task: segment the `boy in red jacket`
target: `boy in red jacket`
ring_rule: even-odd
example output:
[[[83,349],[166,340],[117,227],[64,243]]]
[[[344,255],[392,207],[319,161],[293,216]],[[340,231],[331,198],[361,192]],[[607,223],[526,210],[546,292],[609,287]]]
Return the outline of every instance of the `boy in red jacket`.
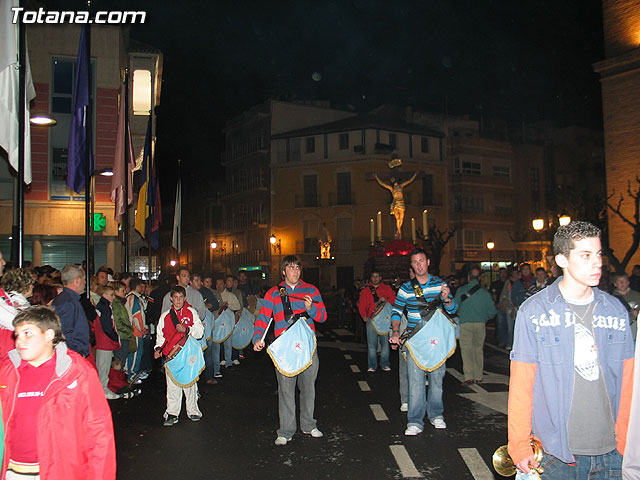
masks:
[[[11,478],[32,478],[37,474],[41,480],[59,479],[72,480],[113,480],[116,476],[116,454],[111,413],[95,369],[82,356],[68,349],[64,341],[59,318],[53,309],[45,306],[34,306],[18,314],[13,321],[17,345],[0,364],[0,397],[5,435],[5,451],[0,478],[6,478],[7,472],[13,472]]]
[[[120,358],[114,357],[112,360],[111,366],[108,377],[108,386],[109,390],[119,395],[123,398],[131,398],[140,394],[142,389],[138,388],[133,388],[133,385],[127,380],[127,376],[122,370],[122,362]]]

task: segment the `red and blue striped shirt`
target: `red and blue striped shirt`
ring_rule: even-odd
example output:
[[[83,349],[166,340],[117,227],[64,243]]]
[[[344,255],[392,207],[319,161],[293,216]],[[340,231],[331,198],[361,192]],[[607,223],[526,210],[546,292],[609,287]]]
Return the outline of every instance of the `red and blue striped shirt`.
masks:
[[[292,310],[294,314],[305,313],[309,316],[306,320],[311,329],[315,332],[314,322],[322,323],[326,321],[327,313],[325,305],[319,291],[314,285],[301,281],[294,288],[284,282],[277,286],[272,287],[265,295],[262,304],[259,315],[256,320],[254,327],[255,328],[252,341],[254,344],[262,338],[272,316],[274,323],[274,331],[276,338],[286,330],[289,325],[285,319],[284,308],[279,292],[279,286],[286,286],[287,294],[302,298],[306,295],[310,295],[317,303],[313,303],[309,311],[306,310],[304,300],[289,297]]]

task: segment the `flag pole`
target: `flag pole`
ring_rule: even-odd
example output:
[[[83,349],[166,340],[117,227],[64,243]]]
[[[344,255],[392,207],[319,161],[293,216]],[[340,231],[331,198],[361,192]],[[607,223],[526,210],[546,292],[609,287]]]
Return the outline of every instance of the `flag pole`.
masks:
[[[92,226],[91,211],[91,195],[93,194],[91,190],[91,160],[90,156],[93,133],[90,127],[92,115],[91,106],[91,29],[90,24],[86,24],[86,51],[88,67],[87,70],[87,84],[88,100],[85,113],[86,136],[85,145],[85,243],[86,273],[85,296],[90,299],[90,278],[93,273],[93,246],[91,243],[91,230]]]
[[[12,228],[12,245],[11,258],[15,265],[22,269],[23,264],[24,218],[24,179],[25,157],[25,139],[26,87],[26,32],[24,24],[20,18],[18,27],[19,29],[19,76],[18,139],[18,157],[17,180],[15,181],[14,202],[14,224]]]
[[[150,175],[153,170],[154,154],[153,141],[154,136],[153,133],[153,111],[150,109],[149,115],[149,119],[151,134],[151,145],[148,168],[149,180],[149,186],[153,190],[150,194],[155,196],[156,192],[155,183],[155,175]],[[154,206],[150,207],[149,216],[149,228],[147,232],[148,252],[148,278],[150,284],[151,282],[151,273],[152,255],[151,250],[152,246],[153,224],[153,211],[155,208],[155,201]],[[149,190],[147,196],[149,197]]]
[[[124,100],[125,108],[124,112],[125,118],[125,131],[124,166],[125,178],[124,189],[125,207],[122,219],[124,250],[124,272],[129,272],[129,200],[128,196],[129,186],[129,150],[130,148],[128,131],[129,133],[129,68],[125,67],[125,80]]]

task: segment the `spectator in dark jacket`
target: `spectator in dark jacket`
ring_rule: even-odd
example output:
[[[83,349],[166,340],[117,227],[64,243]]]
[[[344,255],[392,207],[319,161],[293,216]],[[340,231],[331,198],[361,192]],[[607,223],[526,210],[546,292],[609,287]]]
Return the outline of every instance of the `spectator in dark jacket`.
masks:
[[[84,357],[88,357],[90,352],[89,333],[89,324],[86,316],[80,301],[80,294],[84,292],[85,288],[85,275],[83,270],[77,265],[67,265],[62,271],[61,278],[64,289],[54,300],[52,304],[61,321],[62,329],[68,348],[79,353]]]

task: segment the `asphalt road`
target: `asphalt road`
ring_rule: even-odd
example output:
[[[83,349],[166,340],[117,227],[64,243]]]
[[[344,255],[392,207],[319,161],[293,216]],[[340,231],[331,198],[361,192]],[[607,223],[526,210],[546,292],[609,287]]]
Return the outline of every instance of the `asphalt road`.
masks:
[[[171,427],[162,427],[165,404],[165,385],[163,376],[158,369],[142,385],[143,394],[133,399],[111,401],[116,434],[118,480],[158,479],[284,479],[289,478],[318,479],[390,479],[413,478],[440,479],[501,479],[491,468],[491,455],[496,448],[506,442],[506,410],[508,362],[507,353],[485,344],[485,382],[468,387],[461,384],[461,360],[458,352],[448,360],[444,386],[446,430],[436,430],[427,422],[423,433],[415,437],[405,437],[406,414],[399,411],[397,352],[392,352],[392,372],[366,373],[367,364],[365,346],[357,342],[348,330],[338,329],[330,322],[319,327],[318,344],[320,367],[316,388],[316,420],[325,437],[316,440],[299,432],[285,447],[273,445],[278,425],[276,380],[272,363],[266,353],[249,352],[241,365],[223,371],[224,376],[217,385],[207,385],[201,382],[199,406],[203,413],[202,421],[195,423],[187,419],[184,406],[178,424]]]

